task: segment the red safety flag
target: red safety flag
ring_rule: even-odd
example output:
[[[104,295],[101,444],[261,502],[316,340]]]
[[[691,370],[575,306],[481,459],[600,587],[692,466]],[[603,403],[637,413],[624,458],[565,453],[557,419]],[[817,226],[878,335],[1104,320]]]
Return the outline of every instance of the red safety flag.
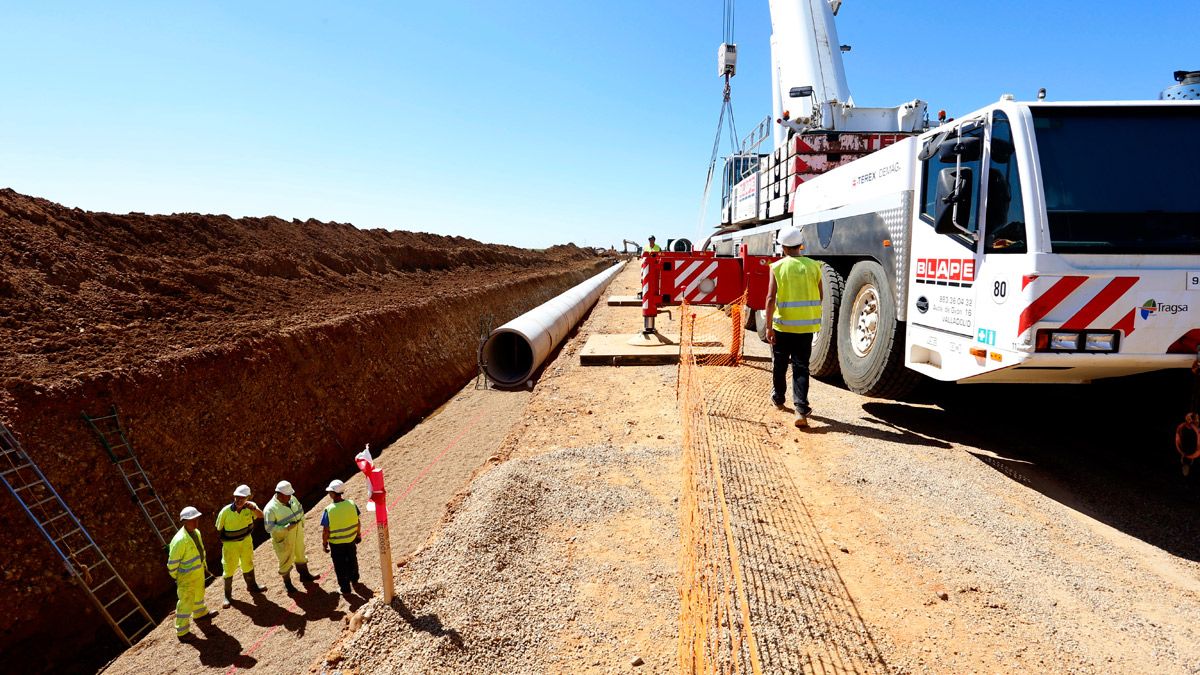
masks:
[[[368,483],[370,503],[367,510],[375,510],[377,524],[384,527],[387,523],[387,502],[382,469],[375,468],[374,461],[367,444],[364,450],[355,456],[355,462],[358,467],[366,476]]]
[[[355,463],[361,471],[368,474],[374,469],[373,458],[369,449],[369,444],[367,444],[364,450],[355,456]]]

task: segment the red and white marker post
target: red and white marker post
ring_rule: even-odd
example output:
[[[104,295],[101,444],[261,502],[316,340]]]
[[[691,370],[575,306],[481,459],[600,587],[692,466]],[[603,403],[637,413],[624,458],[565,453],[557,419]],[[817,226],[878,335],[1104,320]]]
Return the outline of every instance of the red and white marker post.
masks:
[[[355,456],[355,463],[366,476],[369,487],[369,501],[368,510],[374,510],[379,533],[378,537],[382,584],[385,604],[390,604],[394,596],[394,586],[390,540],[388,525],[386,493],[382,469],[374,467],[368,444],[365,450]]]

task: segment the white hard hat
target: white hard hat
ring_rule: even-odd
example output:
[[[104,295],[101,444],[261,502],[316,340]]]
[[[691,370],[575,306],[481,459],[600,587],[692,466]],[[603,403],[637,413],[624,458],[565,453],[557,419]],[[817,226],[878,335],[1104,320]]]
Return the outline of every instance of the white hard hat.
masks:
[[[247,485],[243,484],[238,486],[233,493],[233,496],[238,497],[249,497],[251,494],[251,488]]]
[[[197,518],[202,515],[200,511],[194,507],[188,506],[183,509],[180,513],[180,520],[189,520]]]
[[[803,243],[803,233],[802,229],[794,226],[789,226],[779,231],[778,240],[781,245],[791,247],[798,246]]]
[[[335,479],[327,486],[326,492],[331,492],[339,494],[342,494],[344,490],[344,484],[342,480]]]
[[[294,489],[289,481],[284,480],[279,482],[275,488],[275,492],[278,493],[289,496],[294,495]]]

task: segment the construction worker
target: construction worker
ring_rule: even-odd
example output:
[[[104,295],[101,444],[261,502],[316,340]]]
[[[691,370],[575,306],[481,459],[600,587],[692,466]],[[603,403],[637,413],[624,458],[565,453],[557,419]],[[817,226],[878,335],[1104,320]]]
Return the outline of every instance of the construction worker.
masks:
[[[802,229],[795,227],[786,227],[779,232],[778,240],[783,249],[784,257],[772,264],[765,313],[772,318],[767,331],[768,342],[772,345],[773,367],[773,388],[771,399],[777,408],[784,409],[787,370],[789,359],[792,366],[793,401],[795,406],[795,427],[807,427],[811,409],[808,401],[809,379],[809,359],[811,354],[813,334],[820,329],[823,291],[821,264],[801,255],[803,238]]]
[[[279,562],[279,573],[283,579],[284,585],[288,593],[299,592],[291,582],[290,573],[293,566],[297,568],[300,580],[306,584],[315,581],[315,577],[309,573],[305,553],[303,523],[305,512],[298,498],[294,498],[294,489],[287,480],[278,482],[275,493],[264,509],[264,525],[271,538],[273,547]]]
[[[263,519],[263,512],[254,502],[250,501],[251,491],[250,486],[242,484],[234,490],[232,503],[225,505],[218,514],[215,524],[222,547],[222,559],[224,590],[223,608],[229,608],[232,603],[232,587],[234,574],[240,565],[248,590],[253,593],[261,593],[266,590],[256,584],[253,557],[254,549],[251,533],[255,518]]]
[[[345,595],[351,594],[351,584],[359,582],[359,575],[356,546],[361,541],[360,532],[360,511],[354,502],[343,497],[344,487],[343,481],[334,479],[329,485],[326,490],[333,502],[324,509],[321,520],[322,530],[323,550],[330,554],[341,593]]]
[[[648,239],[648,244],[644,251],[648,252],[661,252],[661,248],[655,243],[655,238],[652,234]]]
[[[198,528],[201,511],[189,505],[181,511],[180,516],[183,526],[174,536],[169,544],[167,567],[170,575],[177,585],[177,601],[175,624],[178,640],[185,641],[191,639],[190,626],[191,619],[211,618],[217,611],[209,613],[204,600],[204,584],[206,569],[206,554]]]

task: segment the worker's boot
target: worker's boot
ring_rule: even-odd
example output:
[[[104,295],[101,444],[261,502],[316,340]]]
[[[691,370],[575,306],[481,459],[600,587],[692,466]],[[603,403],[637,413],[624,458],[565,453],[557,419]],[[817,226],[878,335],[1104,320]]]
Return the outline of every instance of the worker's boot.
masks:
[[[221,607],[227,609],[232,605],[232,597],[233,577],[223,577],[224,587],[224,599]]]
[[[284,585],[286,590],[288,594],[293,594],[299,592],[297,588],[293,584],[290,578],[290,571],[282,575]]]
[[[316,581],[316,578],[309,572],[307,563],[296,563],[296,567],[298,571],[298,575],[301,582],[308,584]]]
[[[244,579],[248,590],[252,593],[264,593],[266,589],[258,585],[255,577],[255,573],[252,571],[244,573]]]

